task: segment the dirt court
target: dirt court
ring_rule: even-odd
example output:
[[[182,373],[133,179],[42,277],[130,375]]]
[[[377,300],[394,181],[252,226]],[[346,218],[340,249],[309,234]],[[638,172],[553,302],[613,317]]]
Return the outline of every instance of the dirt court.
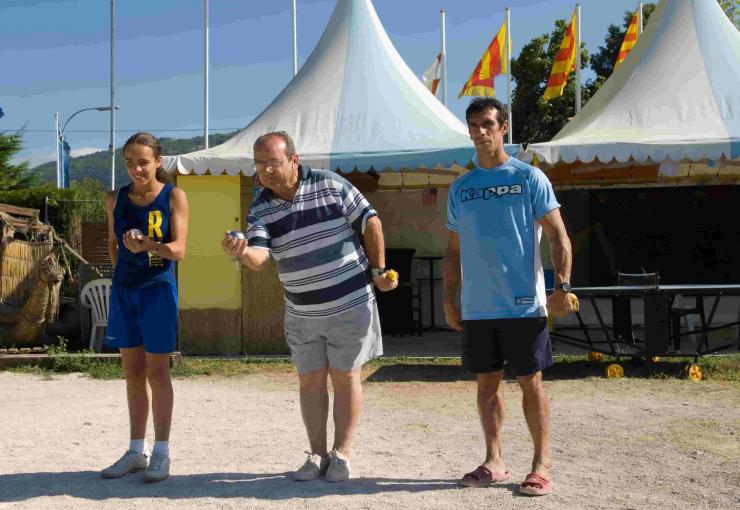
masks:
[[[364,411],[353,454],[354,479],[344,483],[292,482],[290,472],[302,463],[307,442],[301,422],[295,374],[276,371],[231,378],[204,377],[175,380],[175,413],[171,444],[173,462],[170,479],[158,484],[144,485],[140,473],[117,480],[100,480],[98,471],[117,458],[127,446],[127,415],[123,380],[96,380],[77,374],[50,377],[0,372],[0,414],[3,426],[0,438],[0,508],[80,509],[237,508],[460,508],[659,509],[666,508],[721,509],[740,508],[740,387],[739,383],[698,382],[652,379],[583,379],[547,381],[546,387],[552,401],[551,444],[554,468],[555,494],[540,499],[517,496],[515,482],[479,489],[459,488],[455,480],[483,460],[482,438],[474,400],[474,383],[454,368],[392,365],[367,370]],[[508,412],[504,435],[504,456],[518,483],[528,472],[531,448],[515,382],[506,382]]]

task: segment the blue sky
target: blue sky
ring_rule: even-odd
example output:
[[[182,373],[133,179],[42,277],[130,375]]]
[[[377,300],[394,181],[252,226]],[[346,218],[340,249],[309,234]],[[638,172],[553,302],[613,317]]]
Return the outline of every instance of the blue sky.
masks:
[[[34,165],[54,159],[54,112],[61,112],[63,124],[78,109],[109,105],[110,46],[109,42],[110,2],[106,0],[0,0],[0,106],[6,114],[0,120],[0,132],[26,127],[25,148],[16,160],[27,159]],[[116,103],[121,106],[116,118],[117,147],[134,131],[147,130],[161,136],[192,137],[203,133],[203,0],[120,0],[116,2]],[[511,0],[507,2],[486,0],[372,0],[379,17],[396,48],[412,70],[420,76],[440,50],[439,9],[447,11],[448,107],[461,119],[469,98],[456,99],[457,93],[503,21],[505,5],[512,7],[512,40],[514,57],[531,38],[551,31],[557,18],[569,18],[576,3],[570,0]],[[280,92],[292,76],[291,0],[210,0],[210,132],[243,128]],[[591,54],[599,48],[610,23],[621,24],[624,11],[636,8],[637,2],[629,0],[582,0],[582,38]],[[110,114],[93,111],[81,113],[68,125],[66,133],[74,155],[108,148]],[[334,7],[335,0],[298,0],[298,33],[299,65],[305,61],[320,37]],[[505,100],[506,83],[497,80],[497,94]]]

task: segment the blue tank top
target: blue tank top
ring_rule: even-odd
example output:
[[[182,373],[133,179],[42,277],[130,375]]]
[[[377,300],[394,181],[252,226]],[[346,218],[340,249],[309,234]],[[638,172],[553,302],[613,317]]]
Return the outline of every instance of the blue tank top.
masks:
[[[174,185],[170,183],[166,183],[153,202],[146,206],[139,206],[133,203],[128,195],[131,184],[122,187],[118,192],[114,209],[114,229],[118,245],[118,255],[113,278],[113,283],[124,287],[145,287],[160,283],[168,283],[175,284],[173,261],[154,254],[145,252],[134,254],[125,247],[122,241],[124,233],[134,228],[138,229],[153,240],[166,243],[171,241],[170,218],[171,212],[170,195]]]

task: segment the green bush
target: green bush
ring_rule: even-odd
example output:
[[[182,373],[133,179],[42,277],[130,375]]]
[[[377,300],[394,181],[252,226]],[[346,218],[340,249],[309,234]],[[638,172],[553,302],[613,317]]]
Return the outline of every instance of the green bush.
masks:
[[[50,369],[55,372],[69,373],[70,372],[80,372],[84,373],[88,371],[93,363],[93,359],[88,356],[82,356],[68,353],[68,342],[66,338],[59,336],[57,344],[47,345],[46,352],[53,357]],[[91,351],[84,351],[85,355],[93,352]]]
[[[44,220],[46,201],[48,196],[48,207],[49,219],[57,234],[69,242],[72,247],[79,248],[80,223],[83,219],[99,221],[105,221],[105,208],[104,204],[106,192],[102,185],[90,179],[74,183],[72,189],[58,189],[48,184],[32,188],[0,192],[0,203],[22,207],[37,209],[41,211],[40,220]]]

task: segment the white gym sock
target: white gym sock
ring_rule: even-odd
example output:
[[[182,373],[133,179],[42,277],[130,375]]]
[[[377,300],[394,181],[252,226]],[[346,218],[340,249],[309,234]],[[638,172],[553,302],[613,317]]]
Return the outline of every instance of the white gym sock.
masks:
[[[169,441],[155,441],[153,449],[151,454],[159,453],[169,458]]]
[[[129,450],[138,453],[144,453],[146,448],[146,439],[130,439]]]

